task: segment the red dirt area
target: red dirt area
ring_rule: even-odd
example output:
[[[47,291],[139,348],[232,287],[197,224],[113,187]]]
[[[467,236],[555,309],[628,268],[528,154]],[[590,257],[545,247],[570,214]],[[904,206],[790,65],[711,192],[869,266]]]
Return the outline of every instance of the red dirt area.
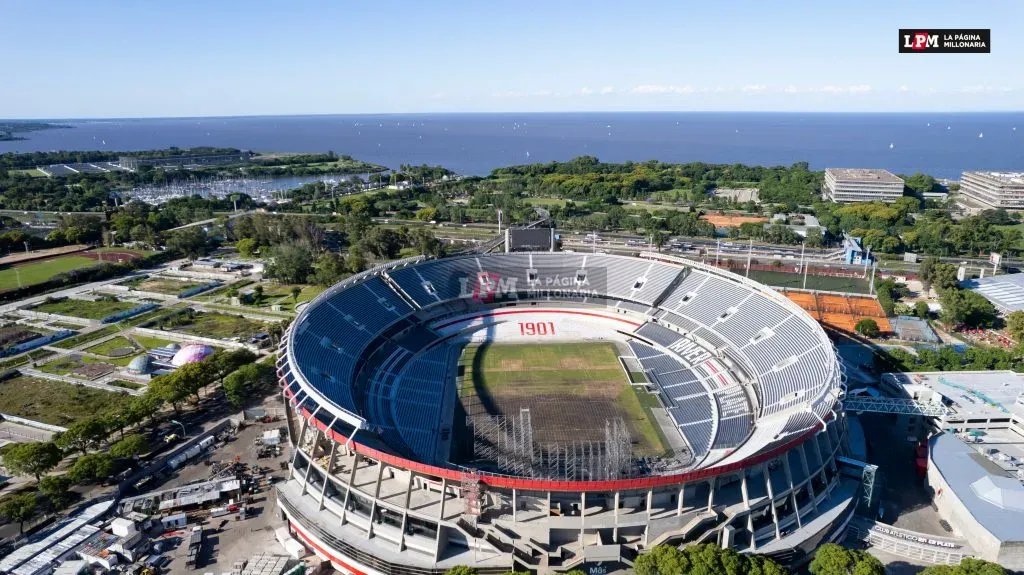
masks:
[[[111,251],[97,252],[91,250],[76,255],[87,257],[99,261],[112,263],[117,262],[141,259],[143,256],[137,253],[128,251]]]
[[[752,216],[724,215],[719,214],[705,214],[700,217],[718,227],[738,227],[744,223],[763,223],[768,221],[767,218]]]

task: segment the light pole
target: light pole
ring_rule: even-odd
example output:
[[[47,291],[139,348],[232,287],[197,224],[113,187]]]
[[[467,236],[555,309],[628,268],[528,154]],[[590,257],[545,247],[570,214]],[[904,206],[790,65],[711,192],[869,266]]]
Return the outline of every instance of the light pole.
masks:
[[[182,435],[183,437],[187,435],[186,429],[183,423],[177,420],[170,420],[171,424],[175,424],[180,426],[182,430]]]

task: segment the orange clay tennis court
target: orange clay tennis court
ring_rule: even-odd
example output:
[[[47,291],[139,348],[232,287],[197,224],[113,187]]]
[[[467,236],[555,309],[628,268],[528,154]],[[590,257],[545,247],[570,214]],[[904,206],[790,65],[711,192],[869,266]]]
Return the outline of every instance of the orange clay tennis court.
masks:
[[[892,332],[892,327],[880,305],[875,298],[805,292],[783,291],[786,296],[806,311],[819,322],[829,327],[846,332],[853,333],[857,322],[862,319],[869,318],[874,320],[883,334]]]
[[[701,216],[701,219],[708,221],[717,227],[738,227],[744,223],[763,223],[768,221],[767,218],[752,216],[742,216],[714,214],[706,214]]]

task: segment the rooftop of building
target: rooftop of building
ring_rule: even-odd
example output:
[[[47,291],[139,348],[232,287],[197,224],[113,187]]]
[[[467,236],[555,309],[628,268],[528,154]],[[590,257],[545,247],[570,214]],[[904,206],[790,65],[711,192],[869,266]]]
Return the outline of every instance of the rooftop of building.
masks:
[[[971,174],[986,177],[1010,184],[1024,184],[1024,172],[1010,172],[988,171],[975,171],[971,172],[964,172],[964,175]]]
[[[903,180],[890,172],[883,169],[849,168],[827,168],[826,172],[839,181],[869,182],[892,183],[897,183],[902,184]]]
[[[1008,312],[1024,310],[1024,273],[1017,273],[985,277],[985,278],[966,280],[960,283],[961,287],[973,290],[987,299],[994,305],[1001,310]]]
[[[908,394],[913,396],[916,388],[928,388],[944,398],[942,402],[950,412],[947,417],[981,418],[1009,418],[1012,412],[1024,417],[1024,405],[1017,403],[1017,398],[1024,393],[1024,376],[1009,370],[1002,371],[973,371],[918,373],[889,373],[882,376],[888,381],[904,386]]]
[[[954,435],[941,432],[930,440],[931,462],[974,519],[986,530],[1002,542],[1024,541],[1024,523],[1020,522],[1021,512],[1024,507],[1024,488],[1019,481],[998,471],[998,467],[993,468],[985,457]]]

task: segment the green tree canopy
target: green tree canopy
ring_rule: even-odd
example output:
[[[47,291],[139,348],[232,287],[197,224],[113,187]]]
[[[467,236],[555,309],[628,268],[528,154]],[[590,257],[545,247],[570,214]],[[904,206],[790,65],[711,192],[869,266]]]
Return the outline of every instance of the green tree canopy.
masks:
[[[16,474],[31,476],[39,481],[41,476],[56,467],[62,458],[61,450],[52,442],[32,442],[28,443],[13,443],[6,446],[0,451],[0,457],[8,470]]]
[[[144,435],[138,434],[132,434],[118,441],[111,446],[109,452],[113,457],[130,458],[150,452],[150,446],[148,441]]]
[[[313,277],[314,283],[321,286],[328,287],[340,281],[348,275],[345,259],[338,254],[330,252],[326,252],[317,259]]]
[[[113,470],[113,457],[107,453],[94,453],[80,456],[70,469],[68,475],[71,479],[77,483],[93,482],[110,477]]]
[[[24,522],[32,518],[36,511],[37,505],[36,495],[33,493],[23,493],[9,498],[0,505],[0,514],[13,522],[19,522],[19,533],[24,533]]]
[[[1024,311],[1014,311],[1006,316],[1006,326],[1007,330],[1013,339],[1019,343],[1024,342]]]
[[[274,247],[271,251],[270,260],[266,267],[266,275],[287,283],[305,283],[308,279],[313,270],[313,257],[310,249],[293,244],[283,244]]]
[[[54,435],[54,443],[63,450],[76,450],[85,454],[88,450],[96,447],[106,438],[109,433],[106,419],[101,416],[80,420],[69,425],[66,431]]]
[[[223,386],[226,396],[233,406],[240,407],[248,400],[272,389],[276,381],[276,373],[272,365],[263,363],[251,363],[241,367],[236,371],[225,378]]]
[[[257,242],[251,238],[242,238],[236,242],[235,247],[241,256],[246,258],[250,258],[254,256],[255,252],[258,248]]]
[[[923,570],[920,575],[1007,575],[1007,570],[998,564],[975,558],[966,557],[962,559],[961,563],[955,566],[945,565],[936,565],[930,566]]]
[[[682,550],[670,545],[657,546],[638,557],[634,565],[635,575],[682,575],[692,573],[699,573],[709,575],[785,575],[789,572],[770,559],[761,556],[740,554],[732,549],[725,549],[713,544],[689,545]]]
[[[818,548],[809,566],[809,570],[812,575],[885,575],[884,567],[880,561],[864,551],[847,549],[835,544],[829,543],[823,545]]]
[[[66,507],[69,502],[73,499],[73,495],[70,490],[72,483],[71,479],[66,475],[51,475],[43,478],[39,483],[39,490],[50,502],[55,509],[60,509]]]
[[[865,318],[858,321],[855,326],[855,330],[860,334],[870,338],[877,338],[880,334],[880,329],[876,321],[870,318]]]

